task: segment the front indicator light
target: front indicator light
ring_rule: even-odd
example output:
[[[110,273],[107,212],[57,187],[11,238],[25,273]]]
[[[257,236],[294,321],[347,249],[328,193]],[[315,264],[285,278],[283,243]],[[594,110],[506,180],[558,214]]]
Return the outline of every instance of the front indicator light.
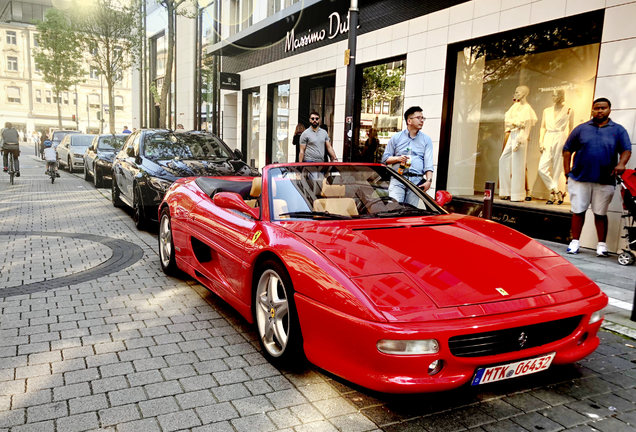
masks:
[[[436,360],[432,362],[431,362],[428,367],[428,373],[431,377],[432,376],[438,373],[442,369],[443,365],[443,361],[441,360]]]
[[[439,345],[438,341],[434,339],[422,340],[392,340],[384,339],[377,342],[377,349],[381,352],[386,354],[401,355],[411,355],[434,354],[439,352]]]
[[[603,319],[604,317],[604,312],[602,309],[591,314],[588,324],[590,325],[595,323]]]

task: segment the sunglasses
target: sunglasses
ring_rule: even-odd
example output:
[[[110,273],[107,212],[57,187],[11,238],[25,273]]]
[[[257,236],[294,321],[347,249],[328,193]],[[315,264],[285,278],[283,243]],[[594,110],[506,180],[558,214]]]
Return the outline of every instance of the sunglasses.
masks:
[[[319,117],[310,117],[310,120],[319,120]]]

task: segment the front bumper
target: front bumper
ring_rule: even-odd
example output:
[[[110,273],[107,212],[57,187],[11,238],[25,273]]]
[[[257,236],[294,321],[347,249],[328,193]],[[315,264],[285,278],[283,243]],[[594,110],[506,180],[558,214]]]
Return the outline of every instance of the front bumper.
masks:
[[[496,315],[415,323],[383,323],[364,321],[344,314],[297,293],[295,297],[303,337],[306,356],[314,364],[352,382],[377,391],[392,393],[432,392],[453,389],[469,382],[478,368],[530,358],[552,352],[557,352],[552,364],[571,363],[581,359],[593,352],[600,342],[597,336],[602,320],[588,325],[590,314],[607,306],[607,297],[602,293],[589,298],[560,305]],[[583,316],[577,328],[568,336],[557,341],[540,346],[502,354],[479,357],[458,357],[451,354],[448,342],[450,337],[463,334],[492,331],[566,318],[576,315]],[[440,346],[439,353],[408,356],[383,354],[377,350],[376,345],[379,339],[436,339]],[[444,366],[436,375],[428,375],[428,367],[434,360],[443,360]]]

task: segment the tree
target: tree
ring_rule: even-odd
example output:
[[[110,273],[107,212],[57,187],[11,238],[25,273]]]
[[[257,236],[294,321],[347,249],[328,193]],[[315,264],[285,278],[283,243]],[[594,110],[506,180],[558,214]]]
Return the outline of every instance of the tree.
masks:
[[[117,0],[98,0],[90,3],[82,2],[77,4],[75,18],[76,27],[79,31],[81,36],[81,43],[85,51],[90,57],[90,63],[95,67],[106,82],[107,87],[109,114],[109,129],[111,134],[115,134],[115,122],[114,87],[117,82],[123,79],[124,72],[137,62],[142,38],[140,9],[137,0],[130,1],[125,4]]]
[[[155,0],[166,9],[168,17],[168,35],[167,40],[168,44],[167,51],[167,56],[165,68],[165,73],[160,93],[159,110],[160,108],[159,121],[159,128],[166,128],[166,122],[168,110],[168,97],[172,84],[172,74],[174,59],[175,33],[175,21],[178,14],[187,16],[191,16],[191,12],[185,10],[185,7],[192,6],[185,0]],[[183,4],[184,9],[180,8]]]
[[[52,8],[47,11],[44,21],[37,23],[37,34],[38,46],[34,48],[34,54],[35,64],[39,69],[44,81],[51,85],[56,99],[58,114],[58,125],[62,129],[61,100],[60,96],[61,92],[67,91],[76,84],[83,81],[85,72],[82,68],[83,59],[81,45],[68,17],[60,10]]]

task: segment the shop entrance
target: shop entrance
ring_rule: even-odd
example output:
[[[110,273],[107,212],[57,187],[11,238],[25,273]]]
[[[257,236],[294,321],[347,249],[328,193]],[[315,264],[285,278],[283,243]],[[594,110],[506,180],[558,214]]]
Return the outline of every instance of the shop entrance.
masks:
[[[334,106],[335,86],[336,75],[335,71],[327,73],[300,78],[298,118],[298,123],[302,124],[304,128],[309,127],[309,112],[314,111],[319,113],[321,117],[321,125],[327,132],[333,143]],[[298,146],[295,146],[296,156],[296,161],[298,158]]]

